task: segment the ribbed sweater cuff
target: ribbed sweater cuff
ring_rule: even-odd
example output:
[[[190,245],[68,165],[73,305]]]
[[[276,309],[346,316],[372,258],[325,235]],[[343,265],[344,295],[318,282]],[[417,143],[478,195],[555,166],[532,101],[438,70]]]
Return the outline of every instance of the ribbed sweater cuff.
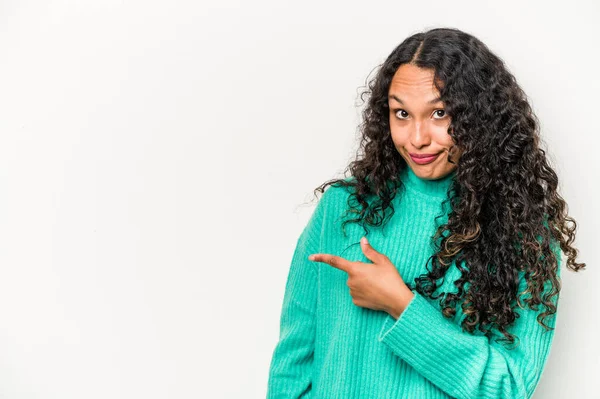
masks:
[[[472,337],[468,340],[459,326],[448,319],[419,293],[413,290],[414,296],[398,319],[396,320],[391,316],[386,317],[377,340],[387,345],[394,353],[402,358],[424,376],[448,393],[458,397],[465,397],[465,392],[456,380],[461,375],[469,375],[472,367],[479,369],[485,365],[487,358],[484,341],[485,337]],[[472,344],[472,350],[467,349]]]

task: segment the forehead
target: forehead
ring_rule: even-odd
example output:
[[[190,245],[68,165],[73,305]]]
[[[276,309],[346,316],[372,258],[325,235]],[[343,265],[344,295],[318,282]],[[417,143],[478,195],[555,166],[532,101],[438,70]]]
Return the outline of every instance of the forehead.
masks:
[[[403,97],[417,96],[421,97],[425,96],[427,100],[439,96],[439,91],[435,88],[434,81],[434,71],[431,69],[425,69],[409,64],[404,64],[397,69],[392,79],[389,90],[389,95],[394,94]]]

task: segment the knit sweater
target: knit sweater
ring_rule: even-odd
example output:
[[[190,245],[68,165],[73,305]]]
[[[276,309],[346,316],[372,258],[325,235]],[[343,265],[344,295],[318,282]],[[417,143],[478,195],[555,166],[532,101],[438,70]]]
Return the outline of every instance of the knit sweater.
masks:
[[[279,340],[273,351],[268,379],[267,398],[311,398],[315,399],[388,398],[530,398],[536,389],[550,352],[554,330],[546,331],[535,319],[544,309],[538,304],[538,310],[516,308],[520,316],[507,330],[519,337],[519,345],[513,350],[487,337],[477,329],[473,332],[463,331],[460,325],[464,315],[459,305],[454,319],[443,317],[439,302],[412,290],[414,295],[397,320],[386,312],[360,307],[354,304],[347,285],[347,273],[324,263],[307,260],[309,255],[315,253],[335,254],[349,260],[369,263],[358,244],[365,231],[356,223],[346,224],[346,237],[342,234],[341,225],[349,194],[346,188],[331,186],[325,191],[296,243],[287,279],[281,312]],[[405,282],[413,282],[416,277],[427,272],[426,265],[428,258],[435,253],[432,238],[438,224],[447,221],[448,209],[441,206],[456,171],[438,180],[422,180],[408,167],[399,173],[402,185],[392,202],[395,212],[387,223],[379,227],[369,226],[368,239],[373,248],[390,259]],[[437,291],[458,292],[453,283],[461,274],[453,262]],[[556,314],[544,321],[554,328]],[[521,278],[519,293],[526,289],[526,280]],[[560,277],[560,251],[553,248],[558,261]],[[558,295],[553,302],[558,306]]]

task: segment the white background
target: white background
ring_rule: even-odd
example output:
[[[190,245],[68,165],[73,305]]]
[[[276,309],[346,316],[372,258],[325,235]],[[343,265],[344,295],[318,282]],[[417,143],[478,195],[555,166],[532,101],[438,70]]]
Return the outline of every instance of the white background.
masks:
[[[261,398],[265,396],[270,359],[277,340],[284,285],[296,239],[313,210],[312,190],[328,179],[340,176],[357,149],[358,91],[371,71],[407,36],[432,27],[457,27],[478,37],[503,58],[527,94],[542,123],[542,133],[560,181],[560,190],[579,226],[575,244],[588,268],[579,274],[564,270],[560,309],[553,348],[535,398],[600,398],[599,271],[598,153],[600,132],[598,54],[600,5],[595,1],[544,2],[354,1],[146,1],[137,0],[59,1],[3,0],[0,9],[0,398]]]

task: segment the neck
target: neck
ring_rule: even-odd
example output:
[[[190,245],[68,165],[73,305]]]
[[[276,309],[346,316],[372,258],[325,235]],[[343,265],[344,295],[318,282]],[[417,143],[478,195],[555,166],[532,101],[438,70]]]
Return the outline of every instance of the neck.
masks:
[[[447,196],[447,191],[453,180],[456,174],[456,169],[441,178],[430,180],[418,177],[410,167],[407,164],[404,169],[400,171],[400,178],[404,184],[409,189],[431,197],[444,198]]]

